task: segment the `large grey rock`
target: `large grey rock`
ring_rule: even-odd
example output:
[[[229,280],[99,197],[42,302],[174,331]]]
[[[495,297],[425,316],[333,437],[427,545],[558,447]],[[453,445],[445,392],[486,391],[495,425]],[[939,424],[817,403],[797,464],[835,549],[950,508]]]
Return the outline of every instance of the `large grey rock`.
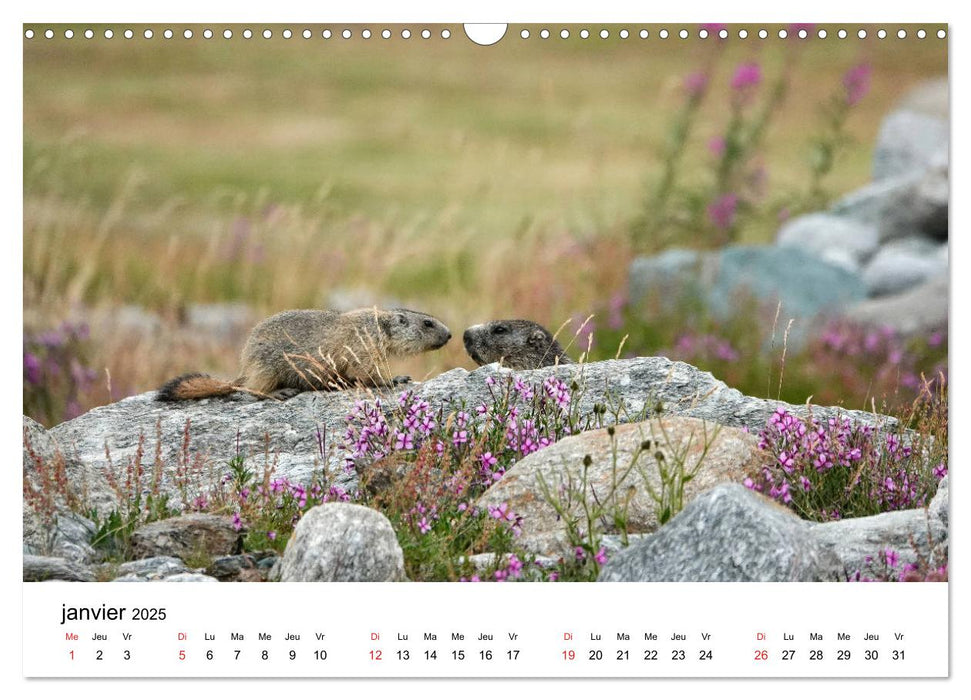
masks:
[[[948,538],[947,527],[940,519],[933,517],[924,509],[912,509],[884,513],[867,517],[847,519],[811,525],[811,534],[818,544],[834,552],[840,560],[847,577],[851,577],[857,571],[865,572],[870,561],[876,559],[882,550],[891,549],[899,555],[901,564],[917,563],[920,559],[933,560],[937,547],[946,546]]]
[[[879,244],[877,226],[823,212],[818,212],[798,217],[785,223],[778,232],[776,242],[780,247],[796,247],[811,253],[828,262],[855,271],[876,252]]]
[[[883,246],[863,270],[863,278],[871,297],[877,297],[898,294],[931,279],[948,277],[948,262],[944,246],[945,255],[941,256],[941,246],[923,238],[907,238],[894,241]]]
[[[850,308],[845,317],[858,323],[874,327],[888,327],[903,335],[924,334],[944,329],[948,326],[949,299],[948,292],[949,285],[947,277],[938,277],[897,295],[883,297],[862,302]]]
[[[26,582],[49,581],[76,581],[91,582],[95,580],[93,572],[87,567],[81,564],[59,557],[40,556],[25,554],[23,558],[23,573],[22,580]]]
[[[361,506],[347,503],[331,502],[310,509],[300,520],[287,544],[280,570],[280,581],[398,581],[405,579],[403,554],[390,523],[380,512]]]
[[[801,248],[789,247],[736,245],[710,252],[669,251],[656,257],[635,259],[630,266],[629,293],[631,302],[636,304],[646,299],[677,299],[687,294],[700,298],[708,309],[718,316],[727,317],[737,312],[740,299],[749,296],[765,306],[774,309],[780,301],[782,318],[807,318],[837,311],[865,297],[865,287],[858,275],[842,266],[827,262]]]
[[[947,76],[941,76],[924,80],[909,90],[901,99],[896,106],[897,109],[905,110],[933,116],[941,119],[948,120],[950,115],[949,104],[949,81]]]
[[[131,534],[131,545],[133,553],[140,558],[161,557],[177,557],[183,559],[200,556],[213,557],[238,553],[244,531],[235,529],[232,517],[201,513],[191,513],[142,525]]]
[[[880,180],[918,172],[927,169],[936,153],[948,149],[949,139],[949,123],[947,119],[910,109],[904,109],[892,113],[884,119],[878,135],[874,153],[873,168],[873,180]]]
[[[154,391],[95,409],[50,431],[63,448],[91,502],[106,513],[116,506],[116,497],[103,476],[109,466],[104,452],[107,443],[116,470],[136,455],[140,433],[146,435],[145,452],[154,455],[156,423],[161,433],[162,489],[173,494],[173,505],[179,505],[179,492],[175,482],[185,427],[189,424],[191,460],[200,459],[205,467],[203,475],[190,475],[190,493],[208,487],[238,450],[258,472],[263,469],[266,436],[277,476],[305,484],[326,469],[329,480],[351,492],[357,488],[357,475],[343,471],[344,452],[339,446],[347,426],[346,417],[356,401],[381,397],[385,406],[396,406],[398,391],[305,392],[285,402],[256,400],[246,395],[171,404],[154,401]],[[690,365],[658,356],[566,366],[514,373],[491,364],[470,372],[459,368],[408,388],[435,406],[450,406],[461,400],[469,407],[492,401],[487,378],[513,374],[537,385],[553,374],[569,384],[575,381],[580,387],[573,397],[574,410],[587,420],[593,416],[593,405],[606,403],[617,408],[624,421],[641,419],[660,401],[667,415],[684,415],[757,432],[779,405],[803,416],[808,409],[746,396]],[[851,410],[848,414],[855,420],[888,422],[893,420]],[[816,415],[834,415],[839,409],[815,408]]]
[[[695,499],[666,526],[612,557],[601,572],[600,581],[756,581],[771,582],[840,580],[843,571],[836,556],[814,540],[808,524],[778,505],[738,484],[719,485]]]
[[[766,454],[758,450],[756,437],[737,428],[721,427],[693,418],[673,416],[616,427],[613,440],[605,429],[585,432],[562,440],[521,460],[477,500],[480,507],[501,506],[522,518],[521,534],[516,542],[530,553],[546,556],[562,556],[569,553],[570,545],[565,522],[550,501],[558,501],[578,523],[581,530],[588,530],[582,504],[599,504],[610,510],[606,515],[608,523],[595,522],[600,532],[613,532],[612,510],[625,512],[628,533],[647,533],[657,529],[661,513],[651,494],[662,492],[657,453],[664,455],[664,469],[674,469],[676,455],[681,457],[688,472],[697,469],[694,477],[684,485],[684,504],[718,483],[743,481],[747,477],[756,477],[766,462]],[[584,459],[588,454],[592,463],[584,469]],[[652,444],[645,450],[641,446],[646,440]],[[549,492],[550,500],[545,497],[543,483]]]
[[[43,495],[39,500],[24,498],[22,510],[23,528],[23,550],[25,554],[59,557],[80,564],[89,564],[99,557],[90,544],[97,528],[91,520],[73,511],[80,510],[81,491],[71,484],[71,472],[79,471],[68,466],[53,438],[40,424],[24,415],[23,420],[23,470],[25,486]],[[55,485],[62,480],[69,491]]]

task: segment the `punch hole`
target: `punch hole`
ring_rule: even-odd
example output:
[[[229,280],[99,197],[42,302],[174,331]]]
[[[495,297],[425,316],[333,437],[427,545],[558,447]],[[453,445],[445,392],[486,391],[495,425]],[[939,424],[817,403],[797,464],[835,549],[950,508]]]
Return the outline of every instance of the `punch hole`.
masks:
[[[740,39],[745,39],[748,37],[748,33],[746,29],[743,29],[739,30],[738,35]]]
[[[687,30],[683,29],[679,31],[679,37],[683,40],[688,38],[689,34]]]
[[[901,30],[898,30],[897,35],[898,39],[905,39],[907,35],[907,31],[903,29],[899,29]]]
[[[304,29],[302,33],[302,37],[306,40],[310,39],[312,36],[312,31],[308,29]]]
[[[421,37],[424,39],[429,39],[431,36],[431,31],[427,29],[423,29],[421,33]]]
[[[808,31],[804,29],[800,29],[797,34],[800,39],[806,39],[808,36]]]
[[[212,38],[214,34],[212,30],[207,28],[203,31],[203,35],[204,39],[208,40]]]
[[[104,31],[104,35],[105,39],[112,39],[114,35],[114,33],[111,29],[107,29]]]
[[[341,34],[342,38],[346,40],[351,38],[352,34],[351,30],[347,29],[344,29]]]
[[[837,37],[840,39],[845,39],[847,36],[847,31],[844,29],[840,29],[837,33]]]
[[[942,39],[946,38],[947,34],[945,30],[944,29],[940,29],[937,33],[937,38]]]
[[[449,39],[451,35],[451,33],[449,29],[443,29],[441,33],[441,37],[444,39]]]
[[[409,29],[406,29],[402,30],[401,35],[403,39],[409,39],[411,36],[411,32]]]
[[[922,39],[926,38],[927,34],[925,30],[921,29],[917,31],[917,35],[918,39]]]
[[[627,39],[629,36],[629,31],[626,29],[622,29],[619,33],[620,38],[623,39]]]
[[[880,39],[884,39],[887,37],[887,33],[885,29],[881,29],[877,31],[877,37]]]
[[[644,29],[640,30],[639,35],[641,39],[647,39],[649,36],[649,32],[647,29]]]
[[[94,31],[90,29],[86,29],[84,33],[84,37],[87,39],[92,39],[94,36]]]
[[[270,39],[272,36],[272,31],[268,29],[265,29],[262,33],[263,38],[266,39]]]
[[[548,29],[544,29],[540,31],[540,38],[545,39],[549,38],[550,34],[549,30]]]
[[[362,38],[366,39],[370,39],[370,38],[372,34],[370,29],[364,29],[362,32]]]
[[[26,39],[33,39],[35,34],[33,30],[31,29],[27,29],[24,34]]]
[[[578,35],[582,38],[580,39],[585,39],[589,38],[590,34],[588,30],[586,29],[582,29]]]
[[[560,35],[561,39],[568,39],[570,35],[569,31],[567,29],[563,29],[562,31],[561,29]]]
[[[183,33],[183,37],[186,39],[190,39],[193,37],[193,33],[190,29],[186,29]]]
[[[284,29],[282,33],[283,38],[286,39],[290,39],[292,36],[292,31],[289,29]]]
[[[145,29],[143,33],[144,38],[147,39],[152,39],[154,35],[153,31],[150,29]]]
[[[709,35],[709,33],[705,28],[704,30],[703,28],[699,30],[699,37],[702,39],[707,39]]]
[[[819,29],[817,33],[818,38],[823,39],[825,39],[828,35],[827,31],[824,29]]]
[[[245,39],[249,39],[251,38],[253,34],[251,30],[247,28],[242,33],[243,38]]]
[[[481,46],[486,46],[493,45],[500,41],[504,36],[507,30],[507,24],[476,24],[470,23],[463,26],[466,36],[474,43]]]
[[[727,39],[729,35],[728,31],[725,29],[720,29],[718,33],[719,38],[723,39]]]
[[[64,35],[66,39],[71,39],[74,37],[74,33],[72,29],[69,29],[65,30]]]
[[[867,38],[867,34],[866,30],[862,29],[860,29],[857,34],[858,38],[863,39]]]
[[[788,36],[788,31],[784,29],[780,29],[778,32],[778,37],[781,39],[786,39]]]
[[[669,35],[669,33],[667,29],[661,29],[658,33],[659,38],[663,40],[663,39],[667,39]]]
[[[126,29],[124,32],[124,38],[130,40],[134,37],[134,31],[130,29]]]
[[[609,31],[605,29],[602,29],[600,33],[600,37],[603,39],[607,39],[609,36]]]
[[[759,38],[765,40],[768,36],[768,32],[764,28],[759,30],[758,34]]]
[[[173,31],[171,29],[167,29],[163,31],[163,37],[166,39],[171,39],[174,35]]]
[[[381,33],[382,38],[386,40],[391,38],[392,34],[390,30],[388,29],[383,29]]]
[[[330,29],[325,29],[324,31],[323,29],[321,36],[325,39],[329,39],[332,37],[332,33]]]
[[[223,37],[228,40],[232,38],[233,34],[232,30],[226,29],[223,33]]]

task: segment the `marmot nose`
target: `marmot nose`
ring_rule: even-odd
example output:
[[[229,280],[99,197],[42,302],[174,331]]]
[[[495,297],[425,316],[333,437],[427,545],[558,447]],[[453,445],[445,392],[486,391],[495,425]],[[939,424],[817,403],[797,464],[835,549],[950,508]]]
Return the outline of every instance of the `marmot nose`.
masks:
[[[466,345],[470,343],[472,339],[472,335],[470,329],[469,329],[464,332],[463,336],[463,340]]]
[[[451,332],[447,332],[446,335],[446,342],[450,341],[452,337],[452,336]]]

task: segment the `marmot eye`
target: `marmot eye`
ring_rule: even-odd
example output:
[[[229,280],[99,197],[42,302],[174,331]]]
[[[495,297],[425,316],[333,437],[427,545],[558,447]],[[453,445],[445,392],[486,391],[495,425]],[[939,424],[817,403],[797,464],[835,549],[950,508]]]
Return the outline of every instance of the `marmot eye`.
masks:
[[[425,328],[434,328],[435,323],[431,320],[424,320],[423,324]]]
[[[503,326],[500,325],[493,328],[493,333],[496,334],[503,334],[507,332],[507,327]]]

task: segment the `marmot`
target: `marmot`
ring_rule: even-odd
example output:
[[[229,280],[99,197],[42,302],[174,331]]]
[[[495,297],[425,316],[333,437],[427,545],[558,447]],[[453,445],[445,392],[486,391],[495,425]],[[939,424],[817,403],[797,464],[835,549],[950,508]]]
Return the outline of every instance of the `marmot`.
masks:
[[[408,381],[408,377],[390,378],[381,373],[389,358],[409,356],[441,348],[451,339],[451,332],[441,321],[427,314],[405,309],[366,308],[344,312],[317,310],[294,310],[281,312],[259,323],[252,331],[241,353],[241,376],[231,383],[197,373],[183,375],[170,381],[159,389],[157,399],[164,402],[227,395],[242,389],[263,398],[287,399],[303,391],[340,389],[355,385],[385,387]]]
[[[505,366],[517,370],[529,370],[559,364],[573,364],[571,359],[549,331],[534,322],[526,320],[497,320],[484,324],[476,325],[466,329],[463,336],[464,346],[470,357],[479,365],[500,362]]]

